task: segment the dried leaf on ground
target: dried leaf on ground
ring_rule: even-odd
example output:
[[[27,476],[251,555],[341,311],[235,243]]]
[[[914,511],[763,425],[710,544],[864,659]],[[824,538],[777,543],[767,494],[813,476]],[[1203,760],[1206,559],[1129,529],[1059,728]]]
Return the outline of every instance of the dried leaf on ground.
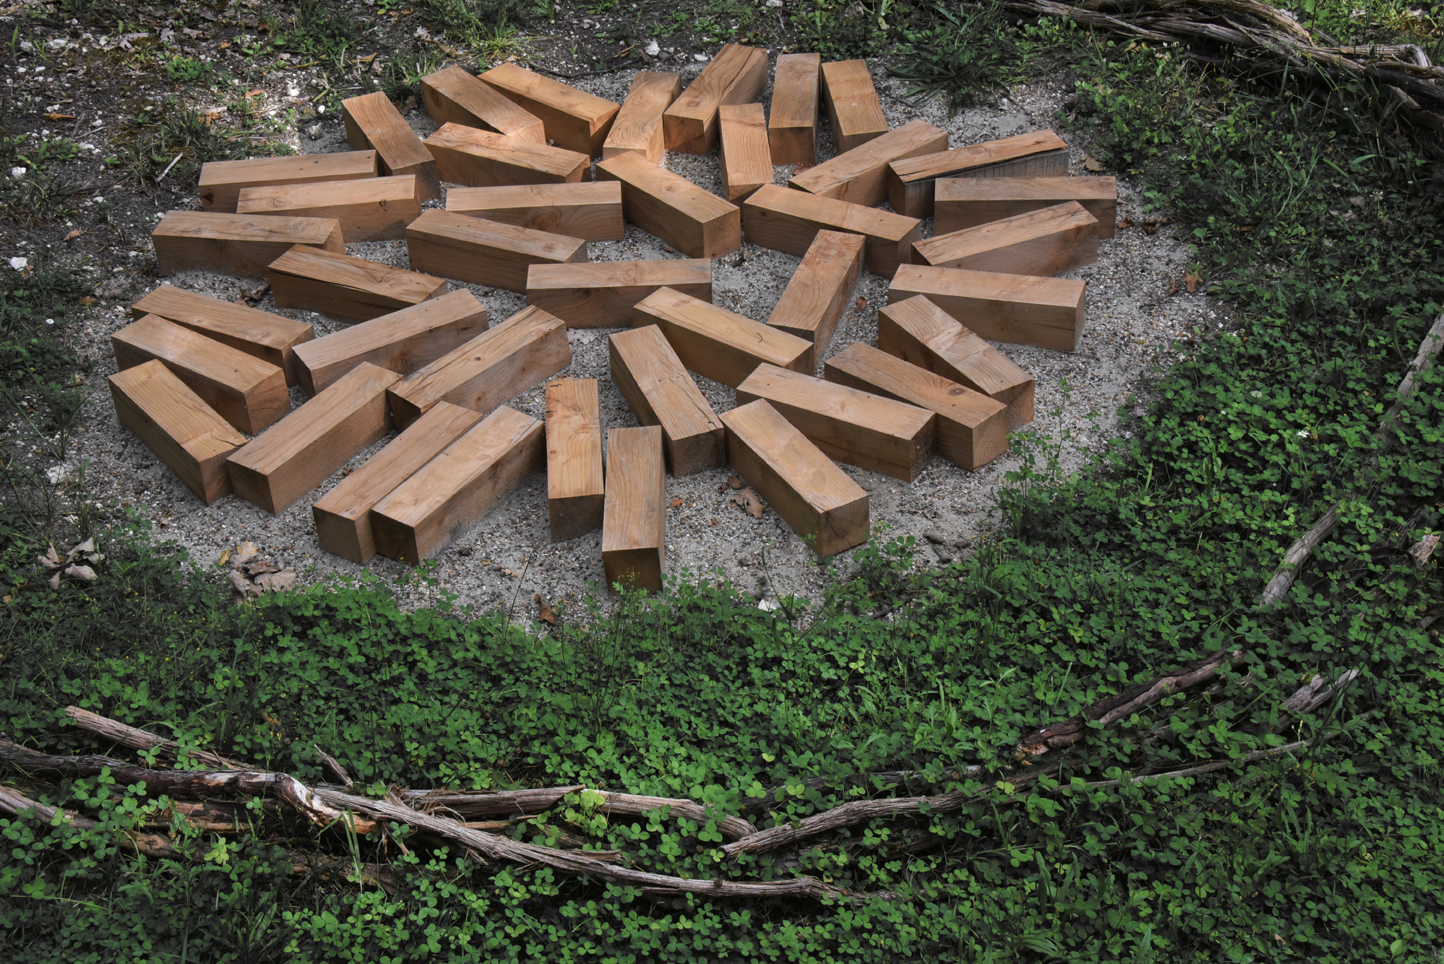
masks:
[[[674,497],[670,503],[670,508],[675,508],[679,507],[684,504],[684,500],[679,497]]]
[[[554,627],[558,619],[552,609],[540,594],[535,594],[534,599],[538,607],[538,619]]]
[[[762,518],[764,511],[763,504],[751,488],[745,488],[731,495],[730,502],[742,508],[750,515],[755,518]]]
[[[254,584],[259,587],[262,591],[273,592],[294,589],[297,577],[294,570],[289,568],[284,570],[263,573],[254,580]]]
[[[736,475],[730,475],[727,481],[727,484],[731,489],[736,490],[743,488],[744,484],[742,480]]]
[[[1091,172],[1100,172],[1105,169],[1104,165],[1090,155],[1084,155],[1083,165],[1085,169]]]
[[[1194,293],[1202,280],[1201,276],[1191,271],[1185,274],[1184,279],[1185,285],[1189,293]]]

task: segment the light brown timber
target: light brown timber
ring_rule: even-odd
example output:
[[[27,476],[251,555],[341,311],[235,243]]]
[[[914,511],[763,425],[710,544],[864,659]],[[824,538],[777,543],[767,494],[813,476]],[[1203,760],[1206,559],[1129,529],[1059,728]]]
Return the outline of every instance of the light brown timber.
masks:
[[[620,182],[603,182],[511,185],[486,187],[454,187],[447,192],[446,211],[590,241],[621,240],[625,235]]]
[[[388,425],[385,390],[400,377],[395,373],[364,362],[228,458],[228,469],[235,494],[276,515],[342,467],[350,458],[385,435]]]
[[[564,322],[539,308],[529,307],[393,385],[387,395],[394,422],[404,429],[441,400],[487,413],[569,365],[572,357]]]
[[[441,124],[454,123],[494,132],[507,137],[518,143],[546,144],[546,135],[542,121],[457,64],[422,76],[420,83],[424,108],[429,116]]]
[[[587,260],[587,243],[580,239],[433,209],[426,212],[407,229],[408,258],[413,267],[464,282],[525,293],[528,267],[532,265],[583,262]]]
[[[112,334],[111,341],[118,369],[124,370],[152,360],[160,361],[209,406],[242,433],[254,435],[281,419],[291,408],[284,373],[281,368],[155,315],[147,315]]]
[[[545,390],[546,467],[550,534],[553,542],[566,541],[596,529],[603,524],[604,493],[603,461],[599,389],[596,379],[559,379],[547,383]]]
[[[224,301],[163,283],[134,304],[131,309],[133,319],[152,314],[205,335],[283,369],[289,384],[298,384],[294,355],[295,347],[315,337],[312,325],[236,303]]]
[[[480,80],[494,87],[504,95],[541,119],[545,127],[547,137],[560,147],[594,157],[602,153],[602,145],[619,109],[620,105],[535,73],[513,63],[503,63],[479,75]]]
[[[662,428],[667,465],[674,476],[681,477],[725,464],[725,438],[722,424],[658,326],[647,326],[609,336],[609,357],[611,377],[642,425],[656,425]]]
[[[513,141],[503,135],[448,122],[423,142],[435,159],[439,178],[450,184],[475,187],[533,184],[578,183],[588,178],[590,171],[590,158],[585,154],[554,146]]]
[[[366,320],[419,303],[446,293],[448,284],[444,279],[355,257],[297,246],[280,255],[267,269],[276,306],[312,310],[338,319],[351,321]]]
[[[376,504],[371,511],[373,533],[378,553],[415,565],[444,549],[468,526],[483,516],[532,472],[545,465],[545,435],[543,422],[504,406],[493,411]]]
[[[441,196],[435,160],[403,117],[383,92],[376,92],[342,100],[343,119],[348,142],[356,150],[373,149],[377,152],[379,172],[383,175],[415,175],[418,183],[418,195],[423,201]]]
[[[405,376],[479,335],[487,326],[487,310],[469,290],[459,290],[355,325],[307,343],[296,351],[296,361],[301,387],[309,396],[323,390],[362,362],[368,362]]]
[[[726,44],[664,113],[664,137],[667,150],[700,155],[709,153],[718,143],[718,110],[722,105],[743,104],[757,101],[766,85],[768,74],[768,59],[766,50],[735,44]]]
[[[812,346],[802,370],[812,373],[830,345],[839,320],[848,307],[853,289],[860,274],[865,240],[860,235],[824,230],[817,233],[768,320],[769,325],[807,340]]]
[[[1085,318],[1086,288],[1084,281],[916,265],[900,265],[889,286],[889,300],[894,302],[924,294],[943,311],[984,339],[1069,351],[1076,350],[1081,341]]]
[[[119,423],[131,431],[199,497],[208,505],[232,492],[225,460],[236,449],[246,443],[245,436],[228,423],[160,361],[153,360],[110,376],[109,384]]]
[[[229,161],[212,161],[203,163],[199,177],[199,190],[203,210],[235,213],[240,189],[248,187],[374,178],[379,168],[375,150],[363,150],[320,154],[259,158]]]
[[[778,54],[775,66],[768,129],[771,157],[773,165],[810,165],[816,163],[816,145],[819,108],[821,56],[816,53]]]
[[[712,296],[711,260],[706,259],[666,259],[662,260],[531,265],[528,273],[527,290],[528,304],[537,306],[564,320],[570,328],[624,327],[630,325],[635,305],[661,287],[669,287],[705,301],[710,301]]]
[[[628,152],[642,153],[650,164],[660,164],[666,149],[664,132],[663,113],[681,93],[680,74],[639,70],[604,143],[602,153],[604,159]]]
[[[888,128],[872,78],[864,60],[851,60],[826,63],[821,65],[823,99],[838,152],[845,153],[862,144],[887,132]]]
[[[1114,238],[1117,218],[1117,186],[1115,177],[960,177],[939,179],[935,182],[934,233],[942,234],[999,220],[1029,211],[1068,201],[1077,201],[1098,220],[1097,236],[1101,239]]]
[[[764,184],[772,183],[772,167],[764,108],[758,103],[724,105],[719,108],[720,153],[719,162],[723,192],[727,200],[736,203]]]
[[[979,392],[863,343],[853,343],[824,364],[826,380],[918,405],[936,414],[934,449],[937,455],[965,469],[975,470],[1006,451],[1009,428],[1006,405]]]
[[[615,592],[618,585],[661,592],[665,568],[666,496],[662,430],[655,426],[634,428],[614,428],[607,432],[607,461],[602,553],[605,576],[609,591]]]
[[[733,387],[738,385],[760,364],[767,363],[802,371],[813,348],[811,342],[664,286],[637,304],[634,310],[633,327],[657,324],[688,370]]]
[[[921,239],[921,224],[918,220],[864,206],[822,197],[774,185],[765,185],[742,203],[742,218],[748,242],[802,256],[820,230],[831,230],[859,234],[865,238],[865,264],[870,272],[889,278],[900,265],[909,263],[913,243]]]
[[[728,459],[733,468],[814,551],[823,558],[865,542],[869,535],[868,494],[765,400],[757,400],[721,414],[727,433]]]
[[[622,183],[624,216],[628,220],[693,258],[714,258],[735,251],[741,245],[741,213],[739,208],[667,169],[651,165],[635,152],[628,152],[597,163],[598,180],[616,180]]]
[[[353,180],[249,187],[240,190],[237,213],[252,215],[333,218],[340,222],[344,243],[399,239],[403,236],[406,225],[420,215],[421,209],[416,178],[413,174]]]
[[[444,402],[433,408],[325,494],[312,508],[321,549],[363,565],[369,562],[377,553],[369,511],[387,495],[413,475],[454,441],[481,421],[481,413]]]
[[[1098,261],[1097,220],[1076,202],[1070,201],[1022,213],[1002,220],[932,237],[914,244],[914,263],[1037,276],[1051,276]]]
[[[208,271],[240,277],[265,278],[268,265],[294,246],[308,246],[336,253],[345,252],[340,222],[329,218],[273,217],[208,212],[169,211],[151,232],[158,276],[164,276],[186,270]]]
[[[793,175],[788,186],[813,194],[871,207],[879,205],[888,199],[889,162],[948,149],[947,132],[921,120],[913,120],[896,129],[886,132],[824,162]]]
[[[982,143],[899,160],[890,163],[888,177],[888,198],[895,212],[924,219],[934,213],[934,180],[941,177],[1054,177],[1067,175],[1068,153],[1067,144],[1051,130],[1044,129]]]

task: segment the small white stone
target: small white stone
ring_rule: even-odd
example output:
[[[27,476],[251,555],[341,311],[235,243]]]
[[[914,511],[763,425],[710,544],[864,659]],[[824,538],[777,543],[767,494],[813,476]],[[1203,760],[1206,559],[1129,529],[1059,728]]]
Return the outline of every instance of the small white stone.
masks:
[[[659,43],[654,39],[649,41],[644,49],[644,53],[648,56],[655,56],[659,55],[660,51]]]
[[[699,53],[694,54],[694,59],[698,62],[705,62],[710,59],[707,54]]]
[[[287,93],[289,97],[295,98],[300,96],[300,90],[297,88],[291,87],[293,88],[288,88]]]
[[[13,178],[19,178],[24,176],[27,171],[27,167],[22,166],[11,167],[10,173]]]
[[[9,259],[10,266],[15,270],[23,270],[29,266],[28,259],[23,257],[13,257]]]

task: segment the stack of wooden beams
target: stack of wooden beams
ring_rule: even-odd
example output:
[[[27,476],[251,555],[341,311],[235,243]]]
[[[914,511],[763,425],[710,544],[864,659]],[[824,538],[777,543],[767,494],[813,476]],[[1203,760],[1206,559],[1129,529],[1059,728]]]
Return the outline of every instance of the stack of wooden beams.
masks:
[[[1033,420],[1034,381],[989,341],[1076,350],[1083,332],[1084,282],[1053,276],[1094,261],[1117,216],[1113,179],[1067,176],[1067,145],[1050,130],[952,148],[944,131],[917,119],[890,130],[866,61],[825,62],[813,52],[778,56],[769,112],[760,101],[769,77],[766,51],[730,43],[684,88],[677,73],[640,71],[621,105],[508,63],[476,76],[454,65],[421,78],[423,108],[441,127],[423,140],[383,93],[343,101],[347,153],[206,163],[200,174],[201,211],[169,211],[152,232],[159,275],[202,270],[269,280],[277,307],[317,311],[349,326],[319,339],[309,324],[164,285],[133,305],[133,322],[112,337],[119,373],[110,379],[118,416],[208,504],[230,492],[278,514],[391,432],[391,441],[312,504],[319,540],[325,550],[362,564],[379,554],[414,563],[437,553],[535,470],[545,469],[551,537],[561,542],[599,529],[607,582],[660,590],[665,571],[666,479],[731,466],[822,556],[860,544],[869,534],[868,497],[837,462],[913,482],[934,454],[972,471],[1006,451],[1008,432]],[[743,240],[802,258],[791,281],[765,323],[712,304],[711,260],[738,250]],[[623,328],[608,339],[611,378],[643,427],[603,429],[598,381],[558,376],[572,363],[567,328]],[[833,348],[833,338],[863,269],[890,278],[889,303],[879,311],[877,343]],[[686,257],[657,261],[590,262],[587,243],[623,239],[627,222],[656,236]],[[723,197],[704,190],[664,166],[668,150],[704,155],[716,148]],[[478,297],[448,281],[526,293],[528,307],[493,328]],[[407,268],[348,255],[348,243],[405,240]],[[736,388],[737,407],[718,414],[698,388],[697,375]],[[545,422],[507,407],[516,396],[545,382]],[[817,129],[824,115],[840,153],[817,164]],[[293,412],[288,385],[310,397]],[[795,167],[782,187],[777,165]]]

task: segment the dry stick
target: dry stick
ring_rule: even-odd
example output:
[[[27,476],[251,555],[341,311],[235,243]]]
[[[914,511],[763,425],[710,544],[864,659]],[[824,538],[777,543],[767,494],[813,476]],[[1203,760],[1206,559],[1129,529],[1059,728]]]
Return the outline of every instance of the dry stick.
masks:
[[[10,787],[0,786],[0,813],[16,816],[28,811],[41,823],[49,824],[54,822],[58,813],[61,821],[85,830],[94,830],[99,826],[97,822],[69,811],[38,803]],[[131,853],[160,858],[177,856],[174,848],[167,838],[158,834],[126,832],[117,832],[119,846]]]
[[[75,706],[66,706],[65,712],[78,726],[121,745],[140,750],[153,749],[158,750],[169,760],[174,760],[178,757],[180,749],[177,743],[146,731],[115,721]],[[203,750],[192,750],[189,755],[196,761],[217,769],[242,770],[253,769],[246,765]]]

